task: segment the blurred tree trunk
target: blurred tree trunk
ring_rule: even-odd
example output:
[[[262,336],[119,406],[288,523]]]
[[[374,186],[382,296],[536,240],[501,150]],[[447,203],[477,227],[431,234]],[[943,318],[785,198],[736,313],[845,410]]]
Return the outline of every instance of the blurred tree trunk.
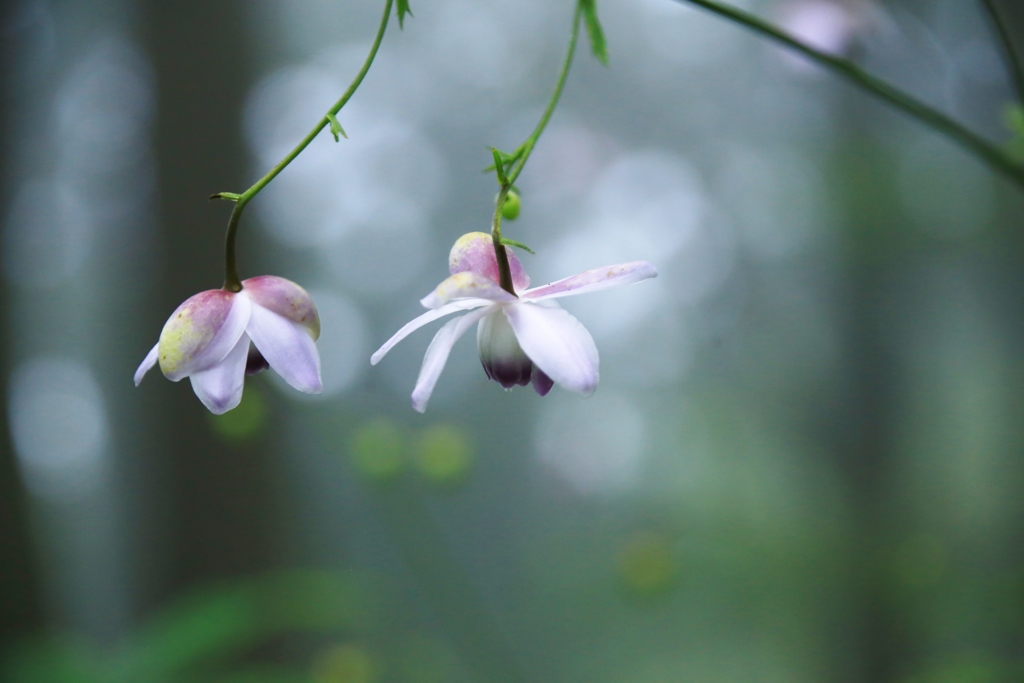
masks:
[[[896,407],[898,359],[892,354],[892,342],[881,318],[894,281],[893,268],[899,268],[914,238],[901,229],[901,211],[891,149],[875,143],[865,123],[879,117],[863,115],[883,105],[850,91],[840,101],[839,128],[848,132],[836,158],[838,197],[846,226],[837,310],[845,346],[845,382],[838,388],[823,440],[829,451],[835,454],[846,487],[851,516],[849,559],[851,583],[848,592],[852,618],[847,676],[839,679],[867,683],[889,683],[902,679],[914,650],[907,641],[901,608],[893,604],[888,559],[891,555],[894,531],[902,521],[893,513],[892,488],[887,485],[896,455],[893,419],[898,413]]]
[[[158,160],[162,274],[146,324],[156,333],[177,305],[196,292],[220,287],[224,278],[223,235],[230,207],[226,202],[214,203],[207,199],[212,192],[244,190],[252,181],[241,135],[243,101],[251,81],[245,45],[247,3],[142,0],[144,38],[155,65],[158,93],[158,116],[154,125]],[[210,418],[185,381],[173,386],[165,382],[160,417],[163,465],[167,480],[161,487],[167,505],[165,533],[171,545],[163,563],[166,585],[159,590],[171,591],[211,578],[244,574],[265,568],[269,564],[273,505],[267,467],[272,449],[261,441],[237,447],[220,441],[210,429]],[[242,224],[241,242],[245,243],[249,226]]]

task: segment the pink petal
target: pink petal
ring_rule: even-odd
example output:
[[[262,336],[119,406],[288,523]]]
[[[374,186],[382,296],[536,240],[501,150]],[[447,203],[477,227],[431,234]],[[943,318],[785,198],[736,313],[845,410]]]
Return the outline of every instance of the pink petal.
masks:
[[[238,340],[236,344],[219,363],[205,370],[192,373],[190,377],[193,390],[204,405],[213,413],[218,415],[237,407],[241,399],[243,388],[247,355],[250,341],[247,335],[243,334]]]
[[[314,341],[306,324],[281,315],[254,302],[246,332],[272,369],[284,378],[287,383],[297,390],[310,394],[316,394],[322,391],[319,355]]]
[[[320,336],[320,322],[316,306],[307,291],[292,281],[277,276],[263,275],[242,281],[243,291],[255,303],[277,314],[303,326],[315,341]]]
[[[221,362],[235,346],[242,335],[248,322],[250,313],[250,302],[247,297],[223,290],[207,290],[191,297],[178,307],[164,326],[160,336],[158,353],[161,370],[171,381],[177,381],[196,372],[206,370]]]
[[[515,296],[502,289],[498,283],[478,274],[468,271],[464,271],[451,276],[438,285],[436,289],[420,302],[426,308],[437,309],[453,300],[469,298],[476,299],[485,299],[489,302],[512,302],[518,300]]]
[[[134,377],[135,386],[138,386],[147,372],[158,362],[158,356],[159,342],[151,349],[136,371]]]
[[[523,350],[537,366],[554,382],[572,391],[586,395],[592,394],[598,384],[598,353],[592,337],[582,324],[562,308],[550,308],[524,302],[502,307]]]
[[[375,365],[399,342],[415,330],[435,320],[454,312],[488,305],[492,302],[482,299],[465,299],[455,301],[420,315],[405,325],[377,350],[371,357],[371,364]]]
[[[470,271],[496,282],[501,282],[493,241],[490,234],[481,232],[471,232],[460,237],[452,247],[449,258],[450,274]],[[512,249],[505,247],[509,262],[514,288],[517,292],[526,289],[529,285],[529,278]]]
[[[437,381],[446,363],[452,347],[457,340],[475,323],[491,310],[484,308],[449,321],[438,331],[427,350],[424,358],[416,385],[412,393],[412,402],[414,409],[421,413],[425,412],[427,405]]]
[[[633,283],[657,276],[657,271],[653,265],[645,261],[636,261],[588,270],[552,283],[529,290],[521,294],[525,298],[536,300],[581,294]]]

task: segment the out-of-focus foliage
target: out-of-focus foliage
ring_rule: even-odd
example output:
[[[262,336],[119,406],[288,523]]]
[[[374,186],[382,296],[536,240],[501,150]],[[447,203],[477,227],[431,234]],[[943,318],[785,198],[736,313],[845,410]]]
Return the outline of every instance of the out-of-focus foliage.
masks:
[[[372,604],[365,582],[354,575],[293,571],[212,585],[183,596],[145,622],[123,642],[114,644],[91,643],[82,636],[34,639],[9,648],[3,661],[4,680],[13,683],[160,683],[201,680],[271,682],[300,681],[348,681],[347,677],[310,677],[306,662],[301,659],[290,668],[271,662],[258,665],[246,663],[276,639],[303,633],[335,638],[364,633],[372,622]],[[352,678],[352,683],[362,683],[367,678]]]

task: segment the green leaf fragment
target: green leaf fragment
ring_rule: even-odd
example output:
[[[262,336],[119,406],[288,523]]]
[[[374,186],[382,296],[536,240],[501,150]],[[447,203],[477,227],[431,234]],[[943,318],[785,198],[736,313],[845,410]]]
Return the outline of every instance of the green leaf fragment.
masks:
[[[585,23],[593,54],[603,65],[608,66],[608,58],[607,45],[603,30],[599,21],[596,5],[596,0],[579,0],[584,16]]]
[[[535,252],[526,245],[521,242],[507,238],[503,237],[500,240],[503,245],[515,247],[526,251],[531,254],[535,255]]]
[[[408,0],[397,0],[397,13],[400,29],[404,29],[404,21],[405,15],[414,16],[410,9]]]
[[[491,149],[494,161],[493,171],[494,169],[500,184],[504,185],[508,184],[508,179],[504,167],[506,162],[503,158],[503,153],[499,150],[492,147]]]
[[[347,139],[348,137],[337,118],[333,113],[327,112],[326,117],[330,124],[330,131],[336,142],[340,141],[339,135]]]

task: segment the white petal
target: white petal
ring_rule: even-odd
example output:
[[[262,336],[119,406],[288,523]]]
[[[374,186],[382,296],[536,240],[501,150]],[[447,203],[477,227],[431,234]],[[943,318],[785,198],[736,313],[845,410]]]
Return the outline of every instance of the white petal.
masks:
[[[284,317],[254,302],[246,332],[272,368],[292,387],[305,393],[316,394],[322,391],[319,355],[314,341],[304,324]]]
[[[462,271],[451,276],[439,284],[431,294],[421,300],[421,304],[427,308],[436,309],[454,300],[466,298],[487,299],[489,303],[498,302],[515,302],[517,298],[503,289],[498,283],[486,277],[470,271]]]
[[[528,303],[507,305],[502,309],[509,320],[523,350],[538,367],[556,383],[572,391],[588,395],[595,391],[598,381],[598,353],[592,337],[582,324],[563,309],[544,307]]]
[[[492,302],[482,299],[463,299],[445,305],[422,314],[405,325],[377,350],[371,357],[371,364],[375,365],[399,342],[415,330],[435,320],[454,312],[488,305]]]
[[[135,386],[138,386],[147,372],[157,363],[159,344],[158,342],[149,352],[136,371],[134,378]]]
[[[218,415],[237,407],[242,395],[246,363],[250,340],[244,333],[234,347],[220,363],[208,369],[193,373],[190,377],[193,390],[204,405],[213,413]]]
[[[522,294],[523,298],[535,300],[586,293],[633,283],[657,276],[657,271],[653,265],[645,261],[632,262],[588,270],[552,283],[528,290]]]
[[[447,322],[437,333],[428,348],[423,361],[418,379],[412,395],[412,402],[414,409],[421,413],[425,412],[427,405],[437,381],[445,365],[453,345],[469,328],[489,312],[491,308],[484,308]]]

